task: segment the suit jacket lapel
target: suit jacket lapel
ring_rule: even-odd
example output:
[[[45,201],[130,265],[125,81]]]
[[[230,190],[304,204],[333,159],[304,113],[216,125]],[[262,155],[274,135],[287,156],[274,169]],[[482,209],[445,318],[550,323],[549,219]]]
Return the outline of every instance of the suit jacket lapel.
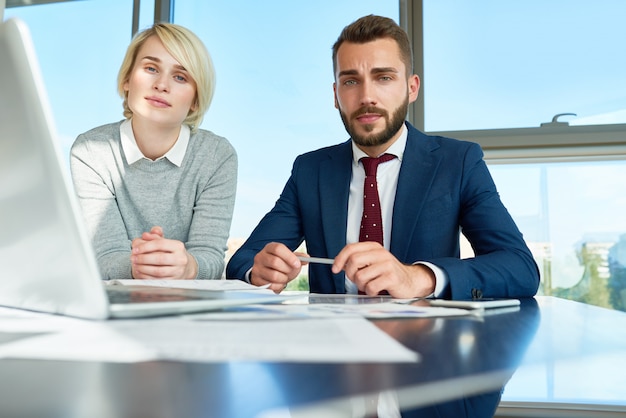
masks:
[[[329,257],[334,257],[346,244],[347,209],[350,183],[352,172],[352,150],[349,140],[329,154],[329,158],[320,164],[320,191],[320,202],[323,227],[323,234]]]
[[[327,256],[333,258],[342,250],[346,243],[347,210],[350,182],[352,174],[352,155],[351,142],[347,141],[339,146],[329,153],[329,158],[320,164],[319,182],[320,206],[323,229],[323,235],[328,252]],[[339,293],[345,292],[344,273],[334,275],[335,287]]]
[[[417,130],[407,123],[409,132],[401,166],[394,205],[390,251],[401,261],[405,261],[409,250],[409,244],[417,223],[419,216],[431,187],[440,163],[440,158],[433,152],[439,145],[430,138]]]

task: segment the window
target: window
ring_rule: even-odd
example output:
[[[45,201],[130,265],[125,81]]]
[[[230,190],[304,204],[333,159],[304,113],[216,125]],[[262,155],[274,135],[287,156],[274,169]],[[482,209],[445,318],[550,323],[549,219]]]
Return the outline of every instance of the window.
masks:
[[[565,162],[495,165],[491,165],[490,169],[499,189],[502,199],[516,221],[535,257],[541,271],[542,279],[540,294],[551,295],[626,311],[626,218],[623,214],[626,210],[626,161],[602,161],[598,162]]]
[[[569,118],[572,125],[626,123],[626,55],[622,53],[626,30],[623,19],[626,14],[626,3],[616,0],[593,2],[586,0],[530,0],[522,2],[423,0],[423,37],[425,130],[440,131],[537,127],[543,122],[549,122],[555,114],[568,112],[577,114]]]
[[[345,141],[348,137],[333,102],[331,48],[343,27],[360,17],[371,13],[388,16],[399,21],[399,5],[397,0],[369,0],[298,2],[273,1],[247,2],[245,8],[236,2],[198,2],[179,1],[174,3],[174,21],[191,29],[201,37],[212,56],[217,74],[217,87],[213,102],[201,127],[226,137],[237,149],[239,160],[239,176],[237,196],[231,236],[234,241],[246,238],[264,214],[272,208],[289,175],[292,163],[297,155],[314,149]],[[261,156],[265,159],[262,164],[257,159]]]
[[[521,4],[506,2],[453,2],[449,0],[420,0],[413,2],[413,13],[416,66],[423,62],[423,88],[420,106],[414,114],[415,123],[429,132],[480,143],[504,202],[519,226],[540,267],[542,278],[541,292],[606,307],[626,310],[623,250],[626,230],[622,215],[626,210],[625,191],[619,180],[626,172],[626,57],[619,52],[626,32],[620,17],[626,13],[626,5],[618,1],[595,3],[581,0],[544,2],[535,0]]]
[[[123,119],[121,100],[117,94],[116,79],[121,62],[132,33],[132,3],[125,0],[92,0],[84,1],[58,2],[33,6],[6,8],[5,18],[18,17],[27,24],[31,33],[56,123],[56,127],[64,154],[69,156],[69,148],[79,134],[94,127]]]

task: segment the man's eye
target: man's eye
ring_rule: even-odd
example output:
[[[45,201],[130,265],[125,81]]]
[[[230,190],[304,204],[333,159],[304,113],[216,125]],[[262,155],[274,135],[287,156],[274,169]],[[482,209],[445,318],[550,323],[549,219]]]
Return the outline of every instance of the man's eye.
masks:
[[[354,80],[346,80],[344,83],[344,85],[350,86],[351,85],[356,85],[356,81]]]

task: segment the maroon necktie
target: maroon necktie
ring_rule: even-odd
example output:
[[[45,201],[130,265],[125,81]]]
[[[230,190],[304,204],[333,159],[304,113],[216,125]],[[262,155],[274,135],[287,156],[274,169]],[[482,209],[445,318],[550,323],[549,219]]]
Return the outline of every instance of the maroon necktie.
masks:
[[[396,156],[391,154],[384,154],[378,158],[364,157],[359,160],[363,163],[366,175],[364,183],[364,193],[363,212],[360,231],[359,242],[368,241],[374,241],[383,245],[383,233],[382,218],[376,176],[377,172],[377,168],[379,164],[396,158]]]

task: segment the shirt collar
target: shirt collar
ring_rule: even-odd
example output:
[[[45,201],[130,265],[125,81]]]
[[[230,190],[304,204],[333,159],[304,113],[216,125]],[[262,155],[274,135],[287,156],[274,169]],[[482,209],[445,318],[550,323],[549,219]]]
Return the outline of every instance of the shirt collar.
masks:
[[[131,119],[126,119],[120,126],[120,134],[123,151],[129,165],[134,163],[143,158],[149,159],[144,156],[137,145],[132,128]],[[190,128],[186,125],[182,125],[179,136],[174,145],[165,155],[157,159],[157,161],[163,158],[167,158],[171,162],[177,166],[180,167],[184,158],[190,137]]]
[[[391,154],[396,156],[401,163],[408,135],[408,130],[405,123],[403,124],[401,133],[397,140],[383,153]],[[354,164],[358,165],[360,159],[364,157],[368,157],[368,155],[363,151],[352,141],[353,161]]]

